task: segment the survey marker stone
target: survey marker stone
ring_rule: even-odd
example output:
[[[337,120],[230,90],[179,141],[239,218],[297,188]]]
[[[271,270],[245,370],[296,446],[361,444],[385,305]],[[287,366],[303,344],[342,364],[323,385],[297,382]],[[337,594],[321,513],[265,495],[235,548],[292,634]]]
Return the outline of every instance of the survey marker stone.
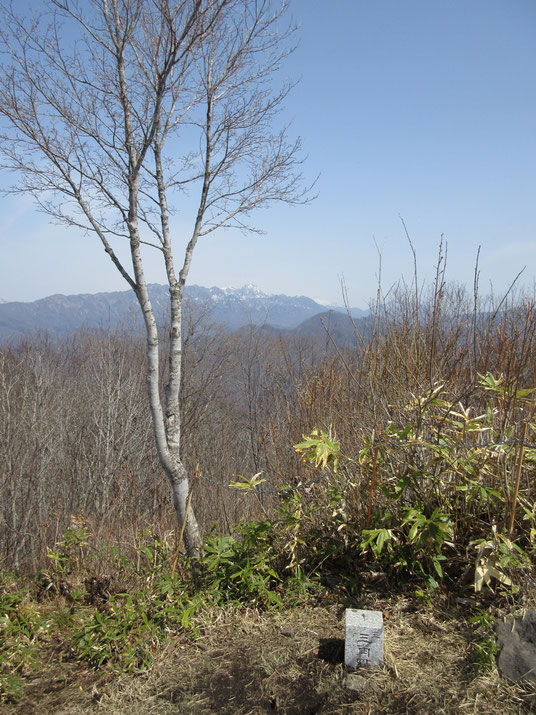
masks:
[[[384,645],[384,628],[382,612],[376,611],[353,609],[346,609],[345,650],[345,663],[349,668],[379,666],[383,663]]]

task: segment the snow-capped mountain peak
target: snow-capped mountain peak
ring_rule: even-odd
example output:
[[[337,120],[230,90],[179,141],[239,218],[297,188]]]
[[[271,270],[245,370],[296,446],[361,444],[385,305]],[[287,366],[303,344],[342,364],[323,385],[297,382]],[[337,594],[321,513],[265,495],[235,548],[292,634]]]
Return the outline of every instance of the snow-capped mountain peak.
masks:
[[[0,308],[0,340],[29,334],[34,330],[48,330],[52,336],[66,334],[82,327],[109,327],[128,325],[133,328],[142,326],[134,294],[130,290],[121,292],[65,296],[55,295],[29,303],[3,302]],[[326,310],[324,306],[305,296],[268,295],[253,284],[247,284],[239,288],[208,288],[196,285],[187,286],[185,293],[185,311],[194,310],[196,305],[208,310],[211,321],[235,329],[248,324],[263,326],[269,325],[278,329],[293,329],[304,321]],[[151,283],[149,290],[158,323],[164,324],[168,318],[169,304],[169,287]]]
[[[236,296],[241,298],[244,297],[256,299],[268,297],[268,294],[265,293],[255,285],[250,283],[239,288],[233,287],[228,287],[221,289],[226,296]],[[211,288],[210,291],[216,290],[220,290],[215,288]]]

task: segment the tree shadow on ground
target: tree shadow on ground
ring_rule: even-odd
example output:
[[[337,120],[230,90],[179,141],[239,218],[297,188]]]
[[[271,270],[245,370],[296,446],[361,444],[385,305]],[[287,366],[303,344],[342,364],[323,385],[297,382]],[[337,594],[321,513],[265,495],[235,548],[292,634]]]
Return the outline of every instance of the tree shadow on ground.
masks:
[[[336,638],[320,638],[319,640],[318,657],[325,662],[335,665],[344,663],[344,655],[345,643],[344,639]]]

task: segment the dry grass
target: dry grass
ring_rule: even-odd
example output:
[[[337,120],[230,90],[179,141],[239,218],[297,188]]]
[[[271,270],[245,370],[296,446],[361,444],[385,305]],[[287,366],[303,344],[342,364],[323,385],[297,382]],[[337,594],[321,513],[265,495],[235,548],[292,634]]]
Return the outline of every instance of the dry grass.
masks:
[[[287,715],[355,713],[519,713],[536,711],[536,690],[534,686],[508,685],[494,669],[486,675],[478,674],[474,665],[474,633],[461,612],[445,606],[428,609],[412,597],[397,596],[389,598],[369,597],[368,601],[353,605],[382,610],[385,616],[385,664],[380,670],[359,671],[361,690],[349,689],[343,660],[344,608],[340,605],[300,608],[288,612],[263,614],[247,609],[214,611],[204,622],[200,637],[195,641],[170,638],[148,672],[110,679],[74,664],[50,661],[48,669],[26,685],[24,698],[18,705],[6,706],[5,715],[41,713],[69,714],[104,713],[112,715],[146,715],[227,713],[234,715],[277,713]]]

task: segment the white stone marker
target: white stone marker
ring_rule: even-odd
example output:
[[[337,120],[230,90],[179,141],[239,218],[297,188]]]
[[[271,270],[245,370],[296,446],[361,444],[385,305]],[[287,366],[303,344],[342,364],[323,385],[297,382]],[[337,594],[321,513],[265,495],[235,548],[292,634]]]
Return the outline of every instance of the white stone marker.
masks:
[[[361,666],[379,666],[383,663],[384,643],[384,628],[382,612],[366,610],[346,609],[345,663],[348,667],[355,668]]]

